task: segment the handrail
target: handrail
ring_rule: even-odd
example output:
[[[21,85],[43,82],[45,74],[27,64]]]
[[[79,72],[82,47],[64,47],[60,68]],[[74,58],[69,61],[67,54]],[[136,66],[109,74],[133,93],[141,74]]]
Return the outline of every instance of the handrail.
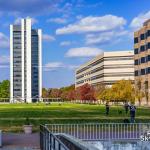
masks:
[[[142,137],[141,136],[148,132],[150,132],[150,123],[85,123],[80,123],[78,124],[46,124],[47,128],[53,133],[64,133],[75,137],[82,140],[132,140],[138,140]]]
[[[54,134],[50,132],[50,131],[46,126],[40,125],[40,146],[41,150],[69,150]]]

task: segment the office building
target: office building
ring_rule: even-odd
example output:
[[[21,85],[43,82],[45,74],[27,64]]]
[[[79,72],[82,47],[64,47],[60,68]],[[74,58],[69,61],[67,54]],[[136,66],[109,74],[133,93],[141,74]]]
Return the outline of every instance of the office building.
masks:
[[[17,100],[30,103],[34,102],[42,97],[42,32],[40,29],[36,30],[37,29],[32,29],[32,25],[30,17],[22,20],[20,25],[10,25],[10,102],[13,102]]]
[[[113,51],[111,52],[104,52],[100,55],[86,63],[79,67],[76,71],[75,80],[76,80],[75,83],[76,87],[78,87],[86,83],[90,84],[91,85],[96,86],[100,84],[104,84],[108,86],[110,86],[117,81],[123,79],[127,80],[129,79],[133,81],[134,81],[134,55],[133,51]]]
[[[150,18],[148,21],[144,22],[143,27],[139,29],[139,30],[134,33],[134,54],[135,74],[135,83],[136,91],[141,91],[141,102],[139,103],[143,104],[147,104],[149,103],[149,99],[150,81]]]

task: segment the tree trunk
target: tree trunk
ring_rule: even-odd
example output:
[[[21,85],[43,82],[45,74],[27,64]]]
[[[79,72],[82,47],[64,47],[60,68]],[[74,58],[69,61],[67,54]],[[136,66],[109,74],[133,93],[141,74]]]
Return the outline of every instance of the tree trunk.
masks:
[[[141,106],[141,99],[138,99],[139,103],[139,106]]]
[[[149,105],[148,100],[149,102],[148,97],[149,96],[146,96],[146,100],[147,106]]]

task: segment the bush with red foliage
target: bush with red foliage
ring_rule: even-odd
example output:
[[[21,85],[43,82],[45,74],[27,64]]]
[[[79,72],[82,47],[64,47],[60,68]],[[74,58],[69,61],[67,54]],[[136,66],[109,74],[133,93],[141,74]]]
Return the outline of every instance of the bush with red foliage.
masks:
[[[95,95],[95,91],[93,87],[88,84],[85,84],[76,89],[76,92],[78,96],[78,99],[85,100],[96,100]]]

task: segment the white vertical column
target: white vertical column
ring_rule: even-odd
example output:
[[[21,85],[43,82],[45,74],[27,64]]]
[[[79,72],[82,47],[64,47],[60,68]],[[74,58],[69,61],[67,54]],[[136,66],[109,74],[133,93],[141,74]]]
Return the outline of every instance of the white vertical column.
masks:
[[[38,31],[38,67],[39,81],[38,79],[39,83],[38,82],[39,85],[39,97],[41,101],[42,95],[42,31],[40,28]]]
[[[21,51],[22,61],[21,59],[22,63],[22,99],[24,102],[25,98],[25,86],[24,81],[25,83],[24,76],[25,76],[24,74],[25,70],[24,72],[25,68],[24,65],[25,61],[24,60],[24,52],[25,54],[24,45],[25,41],[24,36],[24,32],[25,22],[23,18],[21,21]]]
[[[13,95],[13,25],[10,25],[10,102],[13,103],[14,102],[13,99],[14,101],[13,97],[14,93]]]
[[[32,69],[31,68],[31,19],[27,18],[26,21],[26,102],[31,103],[32,101],[32,85],[31,81],[32,83],[31,77],[32,79],[31,73]]]

